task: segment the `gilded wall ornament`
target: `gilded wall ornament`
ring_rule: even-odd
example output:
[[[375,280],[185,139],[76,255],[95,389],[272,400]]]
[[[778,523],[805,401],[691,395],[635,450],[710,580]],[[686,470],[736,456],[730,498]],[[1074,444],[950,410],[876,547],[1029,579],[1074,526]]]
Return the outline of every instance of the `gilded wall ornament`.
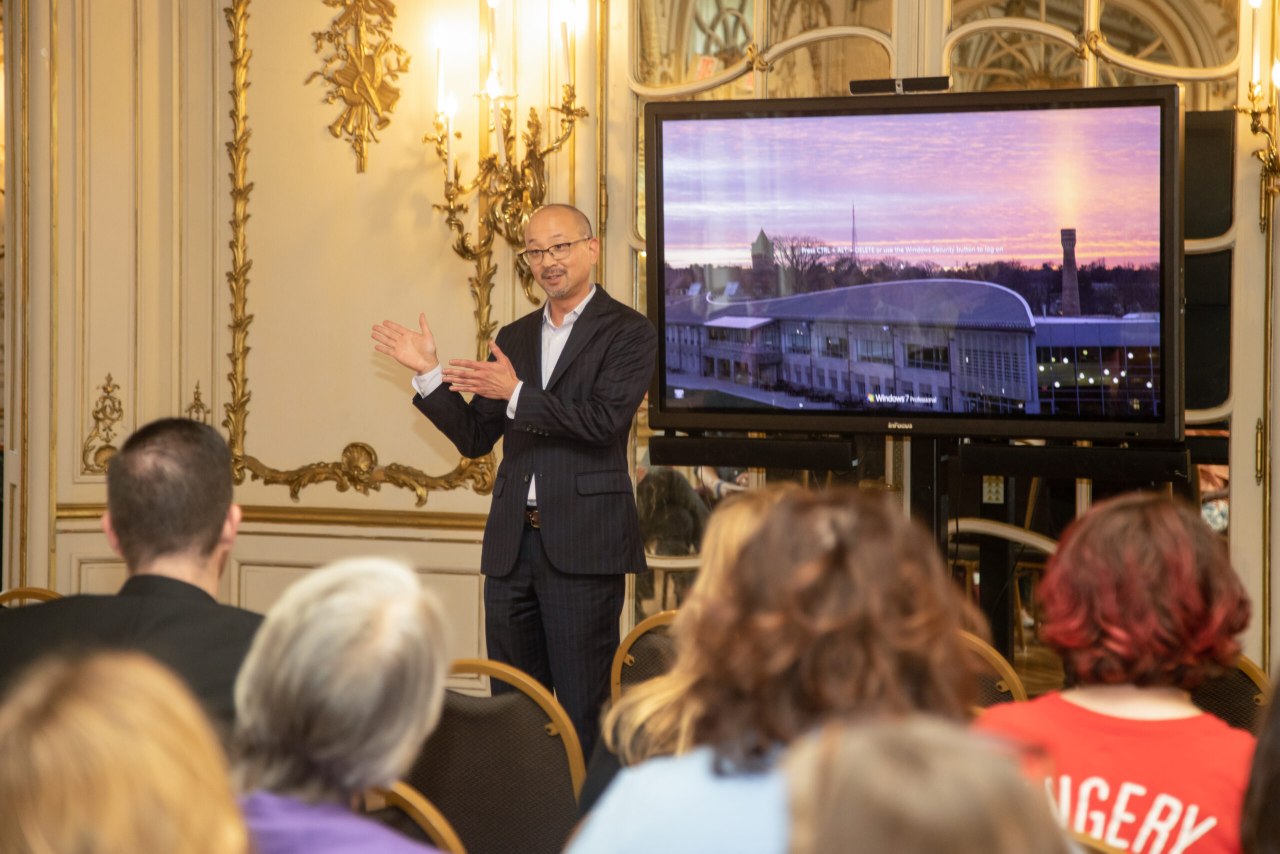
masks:
[[[112,375],[108,373],[103,384],[99,388],[101,393],[94,405],[92,412],[94,427],[82,444],[82,474],[105,474],[107,463],[118,450],[111,443],[115,435],[115,427],[123,416],[123,406],[116,394],[121,388],[113,381]]]
[[[392,41],[392,23],[396,14],[395,5],[387,0],[323,0],[324,4],[340,10],[327,30],[313,33],[316,53],[321,54],[323,68],[307,77],[305,84],[318,77],[328,84],[327,103],[341,105],[341,112],[328,129],[335,138],[346,136],[355,152],[357,173],[366,171],[369,141],[377,141],[376,131],[387,128],[401,91],[391,83],[409,69],[410,58],[403,48]]]
[[[312,463],[290,470],[277,469],[244,452],[250,398],[247,373],[248,337],[253,315],[248,312],[249,272],[251,268],[247,240],[248,206],[253,187],[248,177],[249,138],[248,107],[248,75],[251,52],[248,46],[248,13],[250,0],[236,0],[224,10],[230,33],[232,79],[231,98],[232,136],[227,148],[231,169],[231,266],[227,274],[230,296],[232,347],[228,355],[230,367],[227,377],[231,389],[222,425],[227,429],[235,482],[242,483],[247,475],[268,484],[287,485],[295,502],[305,486],[325,482],[334,483],[340,492],[352,489],[366,495],[384,484],[414,491],[417,506],[425,505],[430,491],[471,487],[477,494],[488,494],[493,488],[495,476],[494,456],[461,460],[453,470],[437,477],[411,467],[394,463],[380,465],[374,448],[358,441],[345,446],[338,461]],[[391,8],[389,3],[378,3],[379,7]],[[325,0],[332,5],[343,5],[334,0]]]
[[[576,105],[575,88],[570,84],[563,84],[561,103],[549,109],[559,115],[558,129],[545,133],[537,109],[531,108],[521,137],[525,151],[520,157],[512,112],[500,102],[493,112],[500,149],[480,159],[476,176],[464,184],[458,164],[449,151],[453,138],[459,138],[442,115],[437,115],[433,134],[425,134],[422,142],[432,144],[441,162],[445,165],[444,202],[433,207],[446,215],[445,224],[454,234],[452,247],[456,255],[475,264],[475,274],[467,279],[474,302],[477,325],[477,359],[488,358],[488,342],[500,324],[491,319],[493,279],[497,271],[492,259],[495,236],[504,240],[513,248],[523,248],[523,229],[530,215],[545,202],[547,183],[547,157],[563,148],[572,135],[576,123],[588,115],[586,109]],[[531,272],[522,262],[517,267],[524,295],[532,304],[540,304]],[[474,195],[479,205],[476,234],[469,234],[461,216],[470,210],[466,198]]]
[[[207,424],[211,424],[212,411],[202,399],[199,382],[197,382],[194,391],[192,403],[187,406],[185,412],[187,418]]]

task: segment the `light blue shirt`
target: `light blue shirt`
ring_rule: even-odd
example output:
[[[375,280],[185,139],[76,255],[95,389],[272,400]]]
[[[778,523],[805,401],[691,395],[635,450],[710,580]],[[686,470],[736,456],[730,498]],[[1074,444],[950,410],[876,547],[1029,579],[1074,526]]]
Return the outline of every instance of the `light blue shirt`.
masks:
[[[656,758],[620,772],[586,820],[565,854],[643,854],[687,852],[691,854],[783,854],[787,851],[789,827],[785,779],[776,768],[761,773],[717,775],[713,768],[713,751],[709,748],[699,748],[681,756]]]

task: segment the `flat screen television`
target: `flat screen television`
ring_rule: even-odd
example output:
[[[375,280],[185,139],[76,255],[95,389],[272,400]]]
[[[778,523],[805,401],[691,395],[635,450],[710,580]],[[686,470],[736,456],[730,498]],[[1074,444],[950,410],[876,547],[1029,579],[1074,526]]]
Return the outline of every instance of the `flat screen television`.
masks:
[[[648,312],[660,332],[659,363],[649,401],[649,424],[662,430],[952,435],[1162,442],[1181,440],[1183,428],[1182,355],[1181,112],[1176,85],[1123,88],[647,104],[645,111]]]

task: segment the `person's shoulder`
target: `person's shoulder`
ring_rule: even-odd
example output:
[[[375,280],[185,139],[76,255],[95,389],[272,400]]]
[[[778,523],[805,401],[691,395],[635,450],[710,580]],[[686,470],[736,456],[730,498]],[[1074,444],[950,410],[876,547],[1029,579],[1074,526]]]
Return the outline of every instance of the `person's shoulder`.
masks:
[[[1203,743],[1212,742],[1222,749],[1238,752],[1246,752],[1251,755],[1256,746],[1256,737],[1248,731],[1232,726],[1222,719],[1210,713],[1206,713],[1188,719],[1189,727],[1199,731]]]
[[[56,599],[17,607],[0,608],[0,628],[7,630],[11,627],[30,625],[35,626],[47,626],[61,623],[64,619],[81,618],[88,614],[105,613],[119,608],[116,596],[100,594],[73,594]]]
[[[370,818],[333,804],[309,804],[289,797],[261,791],[256,791],[241,797],[241,808],[257,848],[263,852],[300,852],[313,850],[312,844],[323,842],[323,850],[329,854],[427,854],[437,850],[406,837]]]
[[[218,603],[217,611],[220,620],[237,632],[247,637],[252,637],[260,627],[264,619],[263,614],[244,608],[230,604]]]
[[[1055,692],[1026,701],[1001,703],[983,709],[970,724],[974,730],[988,732],[1006,736],[1023,737],[1044,729],[1046,721],[1058,720],[1063,714],[1065,704]]]

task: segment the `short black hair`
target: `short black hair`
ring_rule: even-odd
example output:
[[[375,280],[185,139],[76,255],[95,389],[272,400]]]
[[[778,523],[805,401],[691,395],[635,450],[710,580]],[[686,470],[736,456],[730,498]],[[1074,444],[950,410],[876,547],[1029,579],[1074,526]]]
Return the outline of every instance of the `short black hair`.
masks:
[[[221,435],[210,426],[189,419],[168,418],[155,421],[137,430],[110,461],[107,470],[108,511],[126,563],[131,570],[139,569],[165,555],[190,553],[201,556],[210,555],[217,544],[232,500],[232,474],[230,450]]]

